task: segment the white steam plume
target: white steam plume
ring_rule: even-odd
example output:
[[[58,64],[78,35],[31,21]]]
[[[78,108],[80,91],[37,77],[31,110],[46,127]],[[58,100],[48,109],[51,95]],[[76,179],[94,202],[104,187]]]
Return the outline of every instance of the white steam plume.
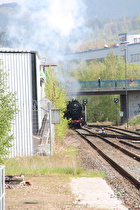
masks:
[[[23,0],[18,3],[19,5],[18,14],[11,20],[9,28],[9,40],[11,47],[19,48],[21,49],[36,50],[40,52],[45,52],[50,56],[59,57],[62,53],[63,49],[66,49],[69,43],[73,41],[73,40],[78,41],[84,37],[84,30],[85,32],[84,24],[85,6],[81,0]]]

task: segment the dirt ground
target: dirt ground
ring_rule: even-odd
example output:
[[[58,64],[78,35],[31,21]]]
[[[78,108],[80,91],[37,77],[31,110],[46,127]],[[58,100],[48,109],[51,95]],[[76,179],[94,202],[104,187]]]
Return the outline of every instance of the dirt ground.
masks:
[[[26,174],[25,177],[25,181],[30,180],[31,180],[31,185],[15,185],[11,188],[6,189],[6,210],[38,210],[76,210],[78,209],[83,210],[90,209],[94,209],[96,208],[91,208],[86,205],[81,204],[78,202],[76,202],[76,195],[73,194],[71,190],[70,183],[70,178],[67,177],[62,175],[53,174],[53,175],[40,176],[34,177],[26,177]],[[75,135],[70,135],[69,137],[64,140],[66,140],[66,144],[73,145],[77,147],[80,145],[80,142]]]
[[[43,210],[47,210],[78,209],[87,209],[89,208],[79,205],[74,204],[75,199],[70,190],[69,183],[68,179],[61,176],[56,175],[52,175],[53,176],[28,177],[31,179],[32,183],[30,186],[14,186],[13,189],[6,189],[6,210],[27,210],[27,209],[32,210],[36,210],[38,209]]]
[[[10,189],[6,189],[6,210],[28,210],[26,209],[33,210],[38,210],[36,209],[45,210],[79,210],[77,209],[84,210],[88,209],[101,210],[115,210],[113,209],[128,210],[123,206],[122,206],[120,201],[115,198],[109,186],[106,186],[105,182],[101,177],[95,178],[87,178],[83,177],[79,178],[69,179],[63,176],[54,175],[50,176],[28,177],[32,179],[32,184],[24,186],[22,185],[17,185]],[[99,187],[100,184],[102,187],[102,191]],[[97,206],[98,207],[89,207],[92,206]],[[101,194],[103,195],[99,195],[99,191]]]

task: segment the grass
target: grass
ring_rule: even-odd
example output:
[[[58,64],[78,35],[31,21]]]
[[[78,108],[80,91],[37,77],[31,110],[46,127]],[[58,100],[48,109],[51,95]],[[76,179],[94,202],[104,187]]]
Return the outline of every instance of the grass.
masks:
[[[23,174],[26,176],[34,176],[45,175],[58,174],[70,176],[74,176],[83,177],[81,176],[90,177],[105,177],[105,174],[96,170],[94,171],[87,171],[80,167],[76,158],[77,152],[77,148],[73,147],[74,146],[70,146],[68,147],[62,148],[57,151],[57,153],[50,157],[51,156],[41,156],[23,157],[7,159],[5,161],[6,175],[18,175]]]
[[[139,125],[140,123],[140,115],[138,115],[136,116],[130,120],[129,121],[128,123],[130,126],[135,125]]]

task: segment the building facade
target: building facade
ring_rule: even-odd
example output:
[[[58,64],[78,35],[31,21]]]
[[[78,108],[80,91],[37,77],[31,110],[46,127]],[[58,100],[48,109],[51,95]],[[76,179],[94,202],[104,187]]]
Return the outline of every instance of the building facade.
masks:
[[[96,59],[102,60],[104,58],[109,54],[112,52],[116,55],[120,56],[124,56],[124,52],[126,49],[126,58],[127,62],[134,62],[138,64],[140,64],[140,35],[137,35],[133,33],[122,33],[124,34],[119,34],[118,39],[118,43],[117,45],[112,47],[107,47],[105,44],[105,47],[100,49],[94,50],[85,51],[81,52],[72,53],[65,56],[66,60],[69,61],[75,61],[82,60],[90,61]]]
[[[9,150],[9,157],[26,156],[30,156],[34,154],[34,146],[33,135],[37,134],[42,122],[42,117],[39,112],[38,105],[41,99],[40,92],[40,72],[39,68],[40,66],[40,62],[39,53],[32,51],[21,51],[9,49],[0,49],[0,68],[9,73],[8,80],[9,91],[16,94],[17,102],[17,106],[18,110],[19,110],[13,123],[12,132],[14,136],[13,143],[12,141],[12,146]]]

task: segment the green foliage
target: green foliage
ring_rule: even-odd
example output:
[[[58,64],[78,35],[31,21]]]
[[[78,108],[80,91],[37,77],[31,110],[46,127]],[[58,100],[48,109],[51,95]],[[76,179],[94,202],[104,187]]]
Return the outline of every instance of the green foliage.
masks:
[[[97,81],[98,77],[101,77],[102,73],[103,75],[104,69],[104,64],[101,62],[97,62],[96,60],[90,61],[92,62],[86,63],[86,62],[82,60],[81,62],[80,60],[80,62],[76,64],[74,63],[71,67],[71,75],[77,79],[79,81]]]
[[[11,144],[12,138],[13,140],[13,135],[11,134],[11,130],[14,118],[17,111],[16,106],[16,101],[15,94],[12,93],[8,91],[7,80],[7,75],[1,68],[0,70],[0,162],[3,160],[4,156],[8,154],[8,150],[7,149],[12,146]]]
[[[132,77],[134,79],[140,79],[140,65],[135,63],[128,63],[127,66],[127,73],[128,71],[127,76],[128,79]]]
[[[67,120],[63,118],[63,113],[66,109],[66,93],[64,89],[62,88],[57,79],[56,73],[55,73],[54,69],[50,68],[49,68],[46,73],[46,85],[45,87],[46,97],[51,101],[53,105],[56,109],[60,109],[60,124],[58,124],[55,126],[56,132],[56,138],[59,139],[63,139],[61,138],[65,135],[64,131],[66,130],[67,126]]]
[[[105,66],[104,71],[102,75],[104,80],[120,80],[125,79],[125,68],[124,68],[125,66],[123,58],[118,56],[114,55],[113,51],[108,54],[108,55],[104,60],[104,64]]]
[[[128,123],[130,126],[135,125],[139,125],[140,123],[140,115],[138,115],[136,116],[130,120],[129,121]]]

